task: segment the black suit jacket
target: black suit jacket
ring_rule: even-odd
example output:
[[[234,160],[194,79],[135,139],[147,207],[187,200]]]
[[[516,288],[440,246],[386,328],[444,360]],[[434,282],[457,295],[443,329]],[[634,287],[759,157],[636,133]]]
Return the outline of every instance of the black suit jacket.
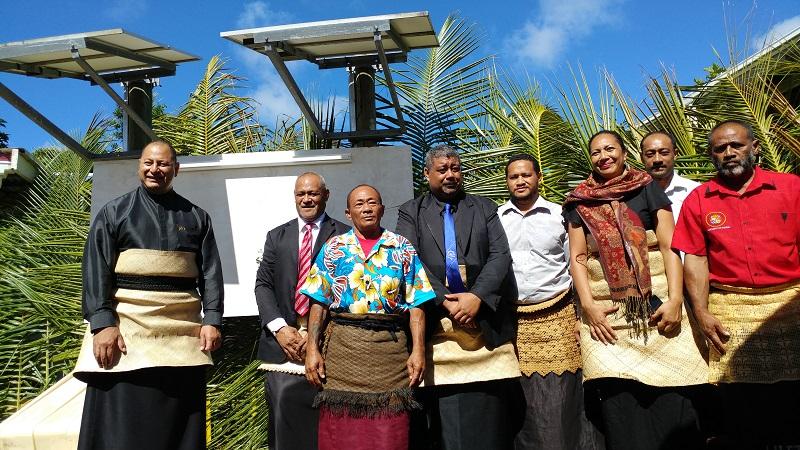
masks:
[[[267,235],[261,262],[257,274],[255,286],[255,294],[258,307],[262,331],[259,342],[258,358],[263,361],[273,363],[281,363],[286,361],[286,357],[276,339],[267,328],[267,323],[282,316],[289,326],[297,327],[297,316],[294,306],[295,291],[298,279],[299,230],[298,221],[294,219],[269,231]],[[312,264],[324,243],[333,236],[345,233],[350,227],[326,215],[320,226],[319,232],[312,251]]]
[[[511,267],[512,261],[506,236],[497,213],[497,206],[487,198],[466,194],[458,204],[459,210],[455,217],[456,238],[466,266],[466,288],[483,301],[477,318],[488,347],[493,348],[514,339],[516,335],[516,320],[514,312],[514,305],[517,299],[517,290]],[[441,209],[429,192],[400,206],[396,231],[410,240],[416,249],[425,267],[432,285],[437,295],[436,304],[440,306],[449,290],[445,287],[445,266],[443,221]],[[427,317],[431,319],[427,328],[431,331],[441,317],[446,316],[446,310],[438,306],[434,311],[428,310]]]

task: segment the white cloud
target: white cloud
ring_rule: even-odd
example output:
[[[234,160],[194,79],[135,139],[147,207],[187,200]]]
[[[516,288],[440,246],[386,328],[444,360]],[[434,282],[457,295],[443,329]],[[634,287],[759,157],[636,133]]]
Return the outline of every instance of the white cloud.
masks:
[[[148,3],[144,0],[113,0],[108,3],[108,7],[105,11],[105,16],[116,21],[127,22],[140,18],[148,11]]]
[[[751,44],[753,50],[757,51],[782,38],[792,32],[800,28],[800,15],[797,15],[786,19],[770,28],[767,32],[752,39]]]
[[[513,31],[504,44],[506,51],[518,59],[544,67],[552,67],[564,53],[571,42],[587,37],[599,26],[613,24],[621,12],[617,6],[625,0],[539,0],[539,8],[534,18],[527,21],[520,29]]]
[[[237,58],[241,60],[249,73],[253,75],[251,80],[256,86],[246,94],[258,101],[257,109],[259,120],[268,126],[274,127],[277,120],[282,120],[287,117],[296,118],[300,115],[297,105],[283,82],[266,56],[249,49],[239,47],[236,52]],[[237,25],[241,28],[255,28],[288,23],[292,19],[289,13],[272,9],[269,4],[263,1],[246,3],[238,18]],[[296,77],[297,67],[289,67]]]
[[[291,14],[285,12],[272,9],[268,3],[263,1],[256,1],[245,4],[243,11],[240,14],[237,21],[237,25],[242,28],[252,28],[269,26],[274,25],[280,25],[288,22],[291,18]]]

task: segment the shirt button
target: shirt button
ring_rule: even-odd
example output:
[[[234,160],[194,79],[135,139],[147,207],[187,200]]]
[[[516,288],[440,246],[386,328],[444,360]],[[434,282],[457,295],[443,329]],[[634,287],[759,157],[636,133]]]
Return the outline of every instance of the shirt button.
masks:
[[[748,251],[753,249],[751,248],[753,247],[748,246],[746,248]]]

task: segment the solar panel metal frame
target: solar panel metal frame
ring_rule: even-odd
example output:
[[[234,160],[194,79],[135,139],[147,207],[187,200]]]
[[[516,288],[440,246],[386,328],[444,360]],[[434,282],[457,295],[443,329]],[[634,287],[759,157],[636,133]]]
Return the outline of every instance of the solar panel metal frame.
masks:
[[[79,66],[73,60],[71,52],[76,49],[86,61],[108,82],[139,80],[174,75],[177,63],[199,60],[199,57],[156,42],[118,28],[107,30],[41,38],[0,44],[0,71],[30,76],[49,78],[74,78],[92,81],[91,77]]]
[[[439,45],[437,36],[432,26],[428,12],[415,12],[273,26],[224,32],[219,33],[221,37],[266,55],[271,61],[315,133],[323,139],[384,138],[398,136],[404,132],[405,124],[396,91],[388,64],[407,61],[407,53],[414,49],[431,48]],[[317,64],[320,69],[366,66],[381,66],[384,70],[384,75],[396,113],[399,128],[337,133],[324,131],[284,62],[304,60]],[[326,46],[330,49],[338,45],[338,50],[325,52],[320,49]],[[410,26],[413,21],[417,28]]]
[[[60,78],[70,78],[83,80],[99,85],[129,116],[148,137],[154,140],[158,138],[150,127],[108,84],[112,82],[138,81],[174,75],[178,63],[200,60],[196,56],[153,41],[120,28],[106,30],[48,37],[0,44],[0,72],[51,79]],[[113,159],[137,156],[136,152],[111,153],[99,155],[90,152],[0,82],[0,96],[22,113],[72,150],[90,159],[108,158]]]
[[[416,12],[302,23],[264,27],[224,32],[220,33],[221,37],[259,52],[265,54],[264,43],[268,42],[274,44],[283,61],[305,60],[317,64],[322,68],[345,67],[363,63],[366,58],[374,64],[379,64],[377,52],[374,45],[374,32],[380,31],[388,63],[405,62],[407,53],[414,49],[430,48],[438,46],[438,40],[427,12]],[[312,51],[308,47],[320,47],[333,45],[345,46],[350,45],[350,49],[336,52]],[[410,28],[412,22],[423,27],[402,31],[403,27]]]

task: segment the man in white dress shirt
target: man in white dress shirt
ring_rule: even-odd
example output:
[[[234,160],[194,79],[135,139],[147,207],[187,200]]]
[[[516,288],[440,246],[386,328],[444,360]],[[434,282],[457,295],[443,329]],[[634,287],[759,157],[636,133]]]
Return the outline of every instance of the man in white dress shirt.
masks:
[[[519,293],[517,305],[518,331],[516,345],[522,375],[520,379],[525,396],[525,417],[515,442],[516,448],[556,448],[571,449],[595,447],[593,430],[589,425],[584,413],[580,350],[574,332],[576,316],[572,298],[571,278],[568,270],[569,248],[560,205],[547,201],[539,195],[540,168],[538,162],[530,155],[522,154],[511,157],[506,167],[506,179],[511,198],[497,210],[507,236],[513,261],[513,269]]]
[[[677,152],[674,136],[665,131],[653,131],[644,136],[640,144],[641,158],[646,170],[663,189],[672,203],[673,218],[676,224],[683,203],[690,192],[700,185],[699,183],[681,176],[674,171],[674,164]]]

